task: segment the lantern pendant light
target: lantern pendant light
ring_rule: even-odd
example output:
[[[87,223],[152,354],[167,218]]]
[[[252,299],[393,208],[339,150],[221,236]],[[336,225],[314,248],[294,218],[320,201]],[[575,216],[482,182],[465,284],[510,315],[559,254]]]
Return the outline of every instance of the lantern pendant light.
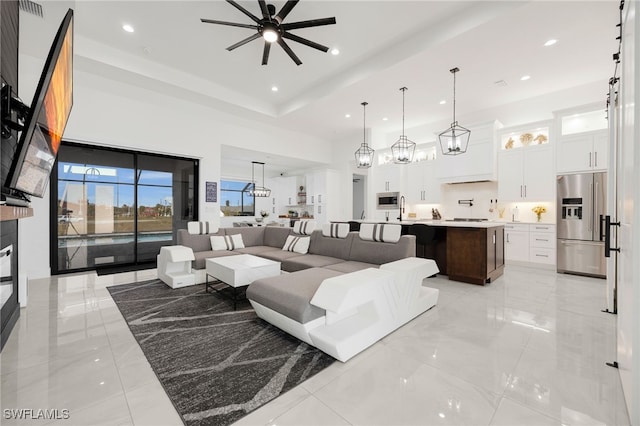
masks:
[[[269,197],[272,191],[264,186],[264,163],[260,162],[252,161],[252,179],[253,187],[248,192],[250,196],[259,197]],[[262,165],[262,182],[263,186],[256,186],[254,178],[254,168],[256,164]]]
[[[416,144],[407,138],[404,133],[404,110],[405,102],[404,104],[405,91],[408,90],[407,87],[403,87],[398,90],[401,90],[403,94],[403,104],[402,127],[402,134],[399,139],[399,140],[394,143],[391,148],[394,163],[403,164],[407,164],[413,162],[413,157],[415,150]]]
[[[370,168],[372,165],[375,151],[367,145],[366,138],[366,108],[367,102],[362,102],[361,104],[363,107],[363,142],[358,150],[356,150],[355,155],[356,162],[357,168]]]
[[[446,155],[458,155],[466,152],[468,147],[471,131],[468,129],[458,125],[455,116],[455,83],[456,73],[460,71],[457,67],[450,70],[453,75],[454,80],[453,87],[453,121],[450,128],[439,134],[439,140],[443,154]]]

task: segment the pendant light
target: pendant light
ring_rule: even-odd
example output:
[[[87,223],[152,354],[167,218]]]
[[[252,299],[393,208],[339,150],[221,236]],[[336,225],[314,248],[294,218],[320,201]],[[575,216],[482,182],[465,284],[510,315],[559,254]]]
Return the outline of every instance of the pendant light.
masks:
[[[467,150],[471,132],[470,130],[458,125],[455,116],[455,83],[456,73],[460,71],[457,67],[450,70],[453,75],[454,80],[453,87],[453,121],[450,128],[440,133],[439,138],[441,149],[444,155],[458,155],[466,152]]]
[[[264,163],[260,162],[252,161],[252,179],[253,187],[248,192],[250,196],[257,197],[269,197],[272,191],[264,186]],[[262,165],[262,182],[263,186],[256,186],[254,178],[254,168],[256,164]]]
[[[404,109],[405,105],[404,98],[405,100],[405,91],[408,90],[407,87],[403,87],[398,90],[401,90],[403,94],[403,104],[402,127],[402,134],[399,139],[399,140],[394,143],[391,148],[394,163],[403,164],[407,164],[413,162],[413,157],[415,150],[416,144],[407,138],[404,133],[404,117],[405,113]]]
[[[370,168],[372,165],[375,151],[369,147],[366,141],[366,108],[367,102],[362,102],[361,104],[363,107],[363,142],[358,150],[356,150],[355,155],[356,162],[357,168]]]

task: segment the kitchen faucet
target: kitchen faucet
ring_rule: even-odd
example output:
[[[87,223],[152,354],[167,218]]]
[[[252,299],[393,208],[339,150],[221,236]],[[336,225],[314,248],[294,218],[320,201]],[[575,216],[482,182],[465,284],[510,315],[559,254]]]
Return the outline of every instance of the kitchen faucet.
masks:
[[[403,196],[402,195],[400,199],[399,210],[399,215],[397,219],[401,222],[402,220],[402,215],[405,211],[405,197]]]

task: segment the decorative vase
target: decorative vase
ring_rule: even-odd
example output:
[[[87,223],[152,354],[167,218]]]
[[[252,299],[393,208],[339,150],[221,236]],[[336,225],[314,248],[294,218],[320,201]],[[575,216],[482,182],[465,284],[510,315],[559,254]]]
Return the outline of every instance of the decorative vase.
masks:
[[[538,213],[537,216],[537,222],[540,222],[541,220],[541,213]]]
[[[257,217],[255,218],[256,222],[257,222],[259,223],[263,221],[263,217]]]

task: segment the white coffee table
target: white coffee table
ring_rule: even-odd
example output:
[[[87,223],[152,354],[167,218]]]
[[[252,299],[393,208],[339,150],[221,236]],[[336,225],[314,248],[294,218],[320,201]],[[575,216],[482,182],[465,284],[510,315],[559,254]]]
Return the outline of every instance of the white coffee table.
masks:
[[[247,254],[229,256],[218,258],[206,259],[206,277],[205,288],[208,293],[210,288],[220,292],[213,284],[223,283],[233,288],[233,292],[234,310],[236,310],[237,303],[238,289],[247,286],[256,280],[269,277],[280,275],[280,262],[270,260]],[[210,275],[215,281],[209,282]]]

